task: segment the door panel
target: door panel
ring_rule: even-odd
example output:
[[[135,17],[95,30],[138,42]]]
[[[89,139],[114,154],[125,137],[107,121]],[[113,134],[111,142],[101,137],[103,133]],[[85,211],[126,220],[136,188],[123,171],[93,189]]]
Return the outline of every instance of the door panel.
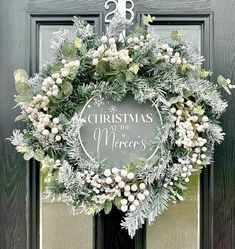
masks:
[[[72,215],[71,210],[68,205],[64,203],[57,200],[52,201],[43,197],[43,180],[44,176],[43,173],[40,173],[40,186],[41,184],[40,193],[40,249],[93,249],[93,217],[85,215]],[[71,21],[67,21],[67,24],[58,24],[56,21],[54,24],[50,23],[51,24],[42,23],[39,25],[38,36],[38,42],[36,43],[38,47],[38,57],[36,63],[39,67],[48,61],[49,61],[53,54],[53,50],[50,48],[51,44],[51,40],[53,33],[63,28],[71,31],[72,25]],[[89,22],[94,26],[94,22]]]
[[[200,247],[200,197],[199,175],[195,175],[190,178],[190,182],[188,186],[188,194],[185,201],[177,204],[170,204],[168,209],[165,213],[155,220],[155,223],[151,226],[147,226],[147,249],[166,249],[170,248],[179,249],[184,249],[188,248],[193,249],[199,249]]]
[[[47,62],[52,57],[53,51],[50,46],[51,46],[51,40],[52,34],[62,28],[64,29],[71,30],[71,25],[40,25],[39,32],[39,56],[38,61],[39,59],[39,65],[41,65]]]
[[[77,215],[75,216],[71,214],[70,209],[67,204],[57,201],[51,202],[51,200],[43,200],[41,203],[41,235],[40,248],[43,249],[93,249],[93,220],[92,216],[82,215]]]
[[[103,19],[107,12],[104,7],[105,0],[72,1],[60,0],[11,0],[2,0],[0,12],[0,145],[0,211],[0,248],[7,249],[39,249],[39,199],[38,170],[32,161],[29,165],[22,160],[5,138],[10,136],[11,130],[21,125],[13,123],[18,111],[11,108],[15,105],[13,101],[14,87],[12,73],[17,67],[26,68],[29,73],[36,72],[38,67],[38,38],[39,24],[43,23],[49,25],[54,24],[67,25],[66,20],[71,22],[72,16],[76,13],[86,17],[90,15],[90,20],[99,20],[97,28],[100,32],[104,31]],[[234,108],[235,96],[230,96],[229,101],[229,107],[223,118],[223,126],[227,135],[223,145],[218,148],[215,156],[214,173],[213,168],[205,170],[201,177],[200,191],[201,211],[200,217],[201,249],[235,249],[235,214],[234,210],[235,206],[235,166],[234,162],[235,146],[235,112]],[[198,0],[194,1],[188,0],[168,0],[164,1],[146,0],[134,0],[135,6],[134,10],[136,15],[135,21],[140,21],[139,13],[159,14],[158,21],[162,23],[162,16],[169,21],[174,17],[195,21],[199,15],[203,21],[203,29],[207,27],[207,32],[202,32],[202,41],[206,43],[206,47],[203,47],[202,52],[212,68],[212,57],[214,58],[213,63],[214,78],[218,77],[218,71],[234,81],[235,76],[234,63],[235,58],[234,47],[235,28],[233,24],[235,7],[233,0],[224,1],[216,0]],[[96,217],[96,231],[94,235],[96,243],[96,248],[119,249],[124,242],[126,247],[132,248],[133,241],[124,238],[113,220],[118,215],[114,211],[112,215]],[[135,247],[144,248],[144,231],[135,242]],[[160,232],[153,230],[147,234],[147,241],[150,235],[155,237],[160,236]],[[214,13],[214,19],[210,18],[209,23],[206,19],[207,13]],[[160,225],[156,228],[161,230],[162,225],[160,226],[161,219],[170,219],[166,217],[162,217],[155,223]],[[150,242],[154,243],[153,249],[157,249],[160,239],[155,243],[150,237]],[[214,26],[214,48],[212,37],[212,26]],[[54,221],[58,219],[54,217]]]
[[[184,202],[169,205],[169,209],[155,221],[153,225],[147,227],[147,249],[164,249],[168,248],[181,249],[187,248],[194,249],[199,249],[200,243],[200,174],[196,174],[190,178],[188,194]],[[151,35],[156,37],[165,38],[166,41],[170,41],[170,36],[172,31],[179,31],[183,33],[182,40],[191,42],[194,49],[200,54],[202,50],[202,25],[198,24],[172,24],[166,23],[157,25],[158,21],[149,26],[148,30]]]

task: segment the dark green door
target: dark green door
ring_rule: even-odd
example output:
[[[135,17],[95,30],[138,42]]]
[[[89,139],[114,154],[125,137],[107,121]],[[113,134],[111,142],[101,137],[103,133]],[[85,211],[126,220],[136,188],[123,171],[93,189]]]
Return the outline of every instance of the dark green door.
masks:
[[[228,78],[234,79],[234,51],[235,47],[234,38],[235,28],[233,24],[235,6],[233,1],[207,0],[175,0],[159,1],[147,0],[119,1],[93,0],[89,1],[21,0],[1,0],[0,19],[0,157],[0,249],[35,249],[39,248],[46,249],[58,248],[65,249],[130,249],[134,248],[159,249],[235,249],[235,167],[233,162],[235,153],[234,145],[235,137],[234,129],[235,121],[235,112],[233,106],[234,96],[229,98],[229,107],[223,118],[223,126],[227,135],[222,146],[218,147],[215,155],[213,167],[204,171],[201,175],[196,177],[191,185],[191,194],[188,202],[179,207],[173,207],[151,227],[146,225],[137,235],[135,239],[131,240],[119,225],[122,214],[115,209],[109,216],[102,215],[91,219],[79,217],[70,222],[64,207],[57,205],[52,206],[42,200],[40,193],[40,175],[38,166],[32,162],[28,166],[6,139],[14,128],[18,128],[20,124],[13,122],[18,110],[12,108],[14,104],[13,97],[14,93],[13,71],[17,68],[24,68],[31,74],[37,72],[39,65],[49,56],[48,43],[52,32],[63,26],[70,27],[73,15],[78,15],[95,26],[95,31],[101,33],[105,31],[105,27],[117,2],[122,3],[121,8],[124,14],[129,18],[134,14],[134,22],[141,22],[141,13],[149,13],[157,16],[157,21],[152,24],[148,31],[152,33],[168,34],[172,29],[181,29],[185,34],[185,38],[190,39],[201,54],[206,57],[207,63],[203,66],[213,69],[215,79],[220,72]],[[62,216],[66,218],[60,224]]]

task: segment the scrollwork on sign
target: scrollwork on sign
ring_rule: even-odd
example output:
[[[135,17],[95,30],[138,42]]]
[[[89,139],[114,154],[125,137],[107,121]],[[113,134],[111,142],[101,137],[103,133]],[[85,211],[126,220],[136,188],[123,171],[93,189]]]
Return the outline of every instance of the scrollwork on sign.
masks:
[[[114,10],[110,11],[105,17],[105,21],[106,23],[110,23],[112,16],[116,13],[114,12],[119,12],[123,17],[127,17],[127,13],[131,14],[129,20],[133,20],[134,18],[134,14],[133,10],[134,8],[134,4],[133,0],[108,0],[105,4],[105,9],[108,10],[110,9],[110,4],[114,4],[115,5]],[[127,3],[131,4],[129,8],[127,8]]]

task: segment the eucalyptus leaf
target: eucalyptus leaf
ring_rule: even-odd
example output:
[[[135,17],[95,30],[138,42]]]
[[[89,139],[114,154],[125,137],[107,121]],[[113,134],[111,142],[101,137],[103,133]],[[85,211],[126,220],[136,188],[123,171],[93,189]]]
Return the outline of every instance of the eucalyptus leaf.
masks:
[[[145,25],[149,25],[149,23],[151,23],[155,20],[157,19],[153,16],[152,18],[152,16],[148,14],[149,15],[144,15],[142,16],[143,24]]]
[[[18,94],[22,94],[27,93],[28,89],[29,91],[29,87],[28,83],[24,82],[16,82],[15,87]]]
[[[40,161],[42,161],[44,158],[44,151],[40,149],[36,149],[34,153],[34,156],[35,160]]]
[[[116,206],[119,208],[121,208],[121,204],[122,206],[121,202],[122,198],[120,197],[116,197],[114,201]]]
[[[73,87],[70,81],[64,81],[61,85],[61,91],[67,96],[71,95],[72,93]]]
[[[19,95],[15,97],[15,101],[18,103],[23,102],[27,102],[31,101],[33,96],[30,94],[27,94],[23,95]]]
[[[116,76],[119,81],[121,82],[125,82],[126,80],[126,73],[124,72],[119,72]]]
[[[73,43],[69,43],[71,42],[64,44],[62,47],[62,54],[67,57],[71,58],[75,58],[76,56],[76,51],[75,44]]]
[[[226,83],[226,79],[221,75],[219,75],[217,79],[218,84],[222,85],[222,83],[223,85],[225,81]]]
[[[231,95],[231,92],[229,88],[227,87],[229,86],[223,86],[224,90],[230,95]]]
[[[83,56],[84,55],[87,53],[87,49],[85,45],[82,45],[79,49],[79,50]]]
[[[33,134],[31,132],[27,132],[23,134],[23,138],[29,140],[33,138]]]
[[[174,97],[170,98],[169,102],[171,103],[169,104],[174,104],[180,101],[182,98],[181,96],[176,96],[178,97]]]
[[[113,69],[118,71],[125,70],[127,68],[127,64],[125,63],[126,62],[120,59],[118,59],[114,61],[112,65]]]
[[[62,99],[63,97],[63,95],[61,91],[59,91],[57,95],[54,97],[57,99]]]
[[[24,146],[18,146],[17,145],[16,150],[21,153],[25,153],[29,150],[28,147]]]
[[[69,122],[68,118],[63,114],[61,112],[59,116],[60,124],[64,125]]]
[[[33,158],[34,156],[34,151],[32,150],[30,150],[26,152],[23,156],[24,159],[28,161],[29,160]]]
[[[26,71],[22,69],[17,69],[16,71],[15,69],[14,75],[15,81],[18,82],[28,82],[28,76]]]
[[[64,65],[60,62],[59,62],[55,64],[54,63],[52,70],[53,73],[60,71],[60,70],[63,66]]]
[[[180,41],[182,36],[182,32],[178,31],[172,31],[171,35],[171,39],[174,41]]]
[[[133,63],[129,69],[129,71],[135,74],[137,74],[139,70],[139,65],[136,63],[134,63],[134,65]]]
[[[211,75],[212,74],[211,71],[207,71],[204,69],[200,70],[198,70],[198,75],[200,78],[204,78],[204,79]]]
[[[138,36],[142,35],[143,34],[145,30],[139,25],[135,25],[134,32],[135,35]]]
[[[78,38],[75,39],[74,43],[76,48],[80,49],[81,48],[83,44],[82,39],[78,37]]]
[[[110,66],[108,62],[104,60],[100,60],[96,67],[96,72],[101,75],[109,72],[110,70]]]
[[[53,104],[59,103],[58,102],[58,98],[56,96],[52,96],[50,99]],[[60,93],[61,95],[61,92]]]
[[[227,85],[227,82],[225,78],[221,75],[219,76],[218,77],[217,81],[220,87],[224,88],[225,91],[230,95],[231,95],[231,92]]]
[[[105,214],[109,214],[111,212],[112,208],[112,202],[110,201],[106,201],[108,202],[105,202],[104,208],[104,212]]]
[[[126,81],[131,82],[132,82],[132,81],[134,78],[134,74],[132,72],[128,71],[126,73]]]
[[[25,115],[18,115],[15,119],[15,121],[27,120],[25,119],[29,118]]]

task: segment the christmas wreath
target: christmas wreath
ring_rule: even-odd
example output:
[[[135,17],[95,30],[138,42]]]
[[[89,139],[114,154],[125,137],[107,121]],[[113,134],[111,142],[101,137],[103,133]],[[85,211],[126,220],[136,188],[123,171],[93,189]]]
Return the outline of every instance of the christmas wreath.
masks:
[[[234,87],[229,80],[219,76],[218,83],[213,83],[209,80],[211,72],[200,68],[204,59],[195,52],[190,43],[181,41],[181,32],[173,31],[171,35],[171,42],[167,43],[164,39],[153,37],[147,33],[146,27],[137,26],[130,36],[124,37],[123,32],[131,23],[116,14],[112,21],[107,29],[107,33],[101,37],[93,32],[93,27],[84,21],[75,17],[72,31],[62,29],[52,35],[51,47],[54,51],[54,55],[48,64],[42,66],[39,73],[30,79],[24,70],[20,69],[16,70],[14,74],[17,94],[15,100],[21,109],[21,114],[15,120],[24,120],[28,127],[22,131],[14,130],[10,141],[23,156],[25,160],[35,159],[41,162],[41,169],[46,175],[45,180],[45,194],[50,197],[57,198],[70,205],[74,214],[83,212],[87,214],[94,214],[103,210],[107,215],[114,205],[125,213],[121,226],[127,229],[131,238],[147,219],[151,225],[155,218],[165,211],[169,201],[183,201],[190,177],[194,173],[211,164],[213,159],[214,145],[222,141],[224,134],[218,120],[227,107],[227,103],[221,98],[219,89],[224,88],[230,95],[230,89]],[[134,163],[130,162],[117,168],[108,164],[106,160],[99,160],[87,157],[81,146],[80,131],[86,121],[76,109],[80,106],[84,106],[91,98],[96,98],[98,105],[103,98],[117,102],[121,102],[127,95],[131,95],[140,104],[149,100],[156,109],[161,123],[156,136],[152,138],[157,151],[151,160],[141,159]],[[143,22],[146,26],[155,19],[149,16],[143,16]]]

